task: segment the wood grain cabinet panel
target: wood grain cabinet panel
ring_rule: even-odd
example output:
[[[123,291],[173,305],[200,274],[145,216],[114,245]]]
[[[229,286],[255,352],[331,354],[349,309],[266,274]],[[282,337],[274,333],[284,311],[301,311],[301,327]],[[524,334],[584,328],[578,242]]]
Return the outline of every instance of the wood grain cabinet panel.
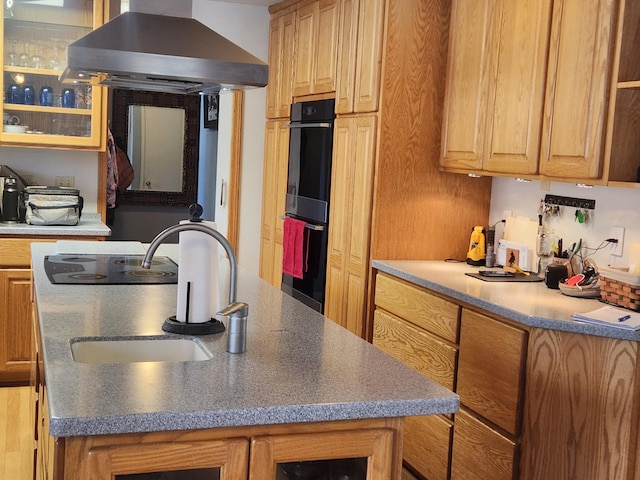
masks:
[[[448,61],[443,124],[441,165],[445,167],[478,170],[482,168],[485,134],[487,93],[489,82],[488,70],[489,42],[487,34],[490,28],[493,11],[492,7],[493,1],[459,0],[453,3],[451,15]]]
[[[503,174],[528,177],[540,175],[557,180],[601,179],[603,175],[608,106],[616,40],[616,20],[620,2],[609,0],[542,0],[535,2],[524,0],[454,0],[452,8],[449,59],[442,140],[441,166],[450,171],[481,171],[485,174]]]
[[[492,319],[484,315],[463,309],[461,326],[457,392],[460,396],[463,405],[513,435],[519,435],[521,428],[527,342],[527,332]]]
[[[266,89],[266,117],[270,119],[277,118],[288,118],[290,114],[290,105],[292,101],[293,94],[292,90],[293,74],[292,66],[294,61],[295,43],[296,10],[272,17],[269,32],[269,82]]]
[[[375,293],[375,304],[380,307],[411,322],[417,326],[437,335],[450,342],[457,343],[458,337],[460,307],[454,303],[429,293],[424,290],[405,282],[391,277],[383,273],[379,273],[376,278]]]
[[[441,163],[444,167],[516,174],[537,174],[543,99],[544,95],[550,6],[550,0],[531,2],[525,0],[457,0],[453,2],[443,130],[443,150]]]
[[[247,470],[248,460],[248,439],[241,439],[216,440],[197,442],[172,442],[141,445],[136,444],[96,447],[88,451],[89,459],[87,477],[97,480],[108,480],[117,479],[128,480],[141,477],[143,473],[164,472],[177,472],[185,470],[202,469],[220,472],[220,480],[246,480],[248,474]]]
[[[0,307],[0,332],[2,336],[0,340],[0,383],[23,383],[29,380],[32,363],[31,322],[31,269],[0,269],[0,291],[3,301]]]
[[[517,444],[512,440],[500,434],[462,409],[455,416],[455,433],[453,441],[451,472],[451,478],[458,480],[512,480],[517,478],[519,449]],[[566,478],[552,475],[553,476],[539,478]]]
[[[358,335],[363,336],[366,307],[369,266],[369,253],[371,222],[373,178],[375,155],[377,117],[373,115],[362,116],[342,117],[336,120],[334,130],[334,156],[332,170],[330,212],[330,226],[328,236],[328,258],[325,312],[327,317]]]
[[[415,417],[406,417],[405,422],[405,429],[403,453],[404,460],[413,468],[430,480],[447,480],[449,476],[449,467],[450,449],[453,433],[453,427],[450,421],[442,416],[419,416]]]
[[[457,348],[447,344],[436,337],[413,326],[407,322],[390,315],[377,308],[374,314],[374,327],[373,344],[408,365],[442,385],[450,390],[454,390],[457,353]]]
[[[293,92],[295,97],[314,94],[335,92],[336,79],[339,23],[338,19],[339,9],[337,0],[317,0],[317,1],[299,8],[297,14],[295,69]]]
[[[552,22],[544,122],[542,131],[541,172],[548,177],[569,177],[575,179],[602,177],[604,138],[615,33],[616,10],[618,2],[598,0],[564,0],[560,2],[554,2]]]
[[[289,130],[283,127],[286,122],[282,121],[267,121],[265,128],[265,145],[263,185],[263,192],[260,251],[259,277],[279,288],[281,284],[283,250],[282,246],[283,232],[283,220],[279,218],[285,214],[285,206],[288,160]]]
[[[392,478],[394,435],[392,429],[370,429],[372,430],[265,436],[253,437],[251,444],[250,473],[249,480],[275,479],[278,463],[332,459],[367,458],[367,467],[366,478],[372,480],[384,480]]]
[[[636,341],[614,339],[552,330],[534,329],[531,334],[530,364],[526,395],[528,406],[524,420],[522,445],[523,451],[521,480],[535,480],[545,478],[554,478],[587,480],[640,478],[637,460],[638,436],[638,345]]]
[[[337,80],[336,85],[336,113],[340,114],[353,113],[365,113],[377,111],[379,103],[382,53],[382,40],[385,0],[342,0],[341,5]]]

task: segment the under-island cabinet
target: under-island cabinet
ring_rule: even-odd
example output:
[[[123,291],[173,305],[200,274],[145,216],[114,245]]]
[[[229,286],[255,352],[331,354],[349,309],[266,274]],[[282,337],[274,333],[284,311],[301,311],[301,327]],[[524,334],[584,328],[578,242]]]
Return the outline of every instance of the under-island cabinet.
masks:
[[[327,479],[399,480],[401,475],[404,416],[452,414],[459,406],[458,396],[263,281],[239,269],[237,299],[249,304],[247,347],[245,354],[226,353],[226,333],[194,337],[163,333],[161,329],[164,319],[175,314],[177,285],[51,285],[44,271],[43,256],[55,252],[55,245],[39,245],[32,248],[35,296],[33,320],[36,328],[34,382],[36,390],[36,480],[152,480]],[[114,342],[125,339],[139,342],[180,339],[195,342],[208,358],[200,360],[114,363],[104,360],[87,364],[72,355],[72,345],[84,341]],[[174,256],[178,249],[163,244],[156,254]],[[118,241],[94,247],[105,254]]]
[[[441,261],[374,261],[375,274],[374,344],[460,395],[460,411],[453,415],[406,418],[403,457],[413,471],[428,479],[501,480],[565,480],[640,479],[638,456],[638,420],[640,413],[638,353],[639,332],[589,325],[571,320],[572,313],[592,310],[602,305],[595,299],[573,298],[547,288],[543,283],[507,283],[485,282],[464,274],[478,268]]]

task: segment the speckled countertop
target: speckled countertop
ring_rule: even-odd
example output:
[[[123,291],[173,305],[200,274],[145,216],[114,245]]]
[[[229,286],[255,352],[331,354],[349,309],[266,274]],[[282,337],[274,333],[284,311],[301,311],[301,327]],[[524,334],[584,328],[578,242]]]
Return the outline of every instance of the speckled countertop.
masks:
[[[83,213],[78,224],[74,226],[41,226],[29,225],[25,223],[0,223],[0,236],[8,235],[23,236],[43,235],[60,236],[110,236],[111,232],[110,228],[102,222],[100,214],[96,213]]]
[[[372,266],[377,269],[447,296],[513,320],[524,325],[621,339],[640,340],[640,332],[578,322],[571,319],[571,315],[576,312],[583,313],[604,306],[598,299],[570,297],[563,294],[558,290],[547,288],[544,282],[487,282],[464,274],[468,272],[476,272],[483,267],[475,267],[459,262],[402,260],[374,260]]]
[[[238,285],[238,300],[249,303],[247,351],[242,354],[227,354],[225,334],[203,336],[199,339],[211,353],[211,360],[191,362],[164,362],[92,365],[74,362],[71,355],[70,339],[80,337],[123,336],[171,336],[161,330],[163,320],[175,314],[177,285],[128,286],[124,285],[51,285],[44,271],[43,256],[56,253],[144,253],[143,245],[127,242],[61,242],[31,246],[50,414],[50,431],[53,436],[73,436],[372,418],[448,413],[458,411],[459,397],[404,365],[275,288],[240,269]],[[176,256],[176,246],[162,245],[156,254]]]

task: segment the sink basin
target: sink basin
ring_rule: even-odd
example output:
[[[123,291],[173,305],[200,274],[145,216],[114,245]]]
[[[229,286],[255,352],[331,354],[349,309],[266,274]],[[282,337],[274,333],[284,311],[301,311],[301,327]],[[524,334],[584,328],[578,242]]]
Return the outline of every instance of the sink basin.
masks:
[[[101,340],[77,338],[71,340],[71,348],[73,360],[80,363],[97,364],[147,362],[174,362],[203,361],[211,358],[211,354],[196,340],[180,338],[139,337],[134,339],[128,338],[108,337]]]

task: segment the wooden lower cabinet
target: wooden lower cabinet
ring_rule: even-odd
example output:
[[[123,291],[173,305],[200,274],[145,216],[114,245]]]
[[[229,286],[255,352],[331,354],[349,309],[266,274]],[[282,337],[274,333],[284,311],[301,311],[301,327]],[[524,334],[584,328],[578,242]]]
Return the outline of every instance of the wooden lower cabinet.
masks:
[[[519,443],[523,405],[524,378],[527,347],[527,332],[491,317],[471,310],[432,292],[383,273],[376,275],[373,344],[449,389],[460,394],[461,410],[453,416],[413,417],[406,418],[403,458],[413,471],[429,480],[468,479],[517,479]]]
[[[638,426],[640,415],[640,361],[637,341],[611,338],[524,326],[381,272],[375,275],[374,345],[456,392],[460,396],[461,408],[454,416],[410,417],[406,419],[403,458],[411,474],[429,480],[451,479],[458,480],[588,480],[615,479],[640,480],[640,442]],[[456,307],[459,313],[456,343],[447,341],[437,333],[455,317]],[[444,369],[443,344],[458,353]]]
[[[0,386],[7,385],[28,385],[33,362],[32,351],[31,294],[31,258],[30,247],[33,242],[54,242],[60,238],[51,236],[27,237],[8,236],[0,238],[0,291],[3,301],[0,307]],[[88,237],[66,236],[65,239],[74,240],[104,240],[104,237]]]
[[[479,419],[474,417],[463,408],[455,416],[455,434],[453,438],[453,445],[451,469],[451,479],[471,480],[512,480],[517,477],[517,462],[518,444],[512,439],[501,434]]]
[[[40,438],[38,445],[47,450],[38,453],[36,480],[188,480],[286,480],[290,478],[340,478],[376,480],[400,480],[403,418],[393,418],[304,424],[225,428],[219,429],[78,437],[59,439],[48,438],[48,444]],[[310,476],[292,476],[303,473]]]
[[[28,382],[32,359],[31,352],[31,321],[29,308],[31,292],[31,270],[23,268],[10,268],[8,269],[0,269],[0,288],[1,296],[4,300],[0,308],[0,357],[0,384],[19,384]]]
[[[443,416],[420,416],[416,417],[407,417],[405,421],[405,431],[403,451],[403,457],[410,466],[429,480],[447,480],[449,476],[450,448],[453,436],[453,421]]]

